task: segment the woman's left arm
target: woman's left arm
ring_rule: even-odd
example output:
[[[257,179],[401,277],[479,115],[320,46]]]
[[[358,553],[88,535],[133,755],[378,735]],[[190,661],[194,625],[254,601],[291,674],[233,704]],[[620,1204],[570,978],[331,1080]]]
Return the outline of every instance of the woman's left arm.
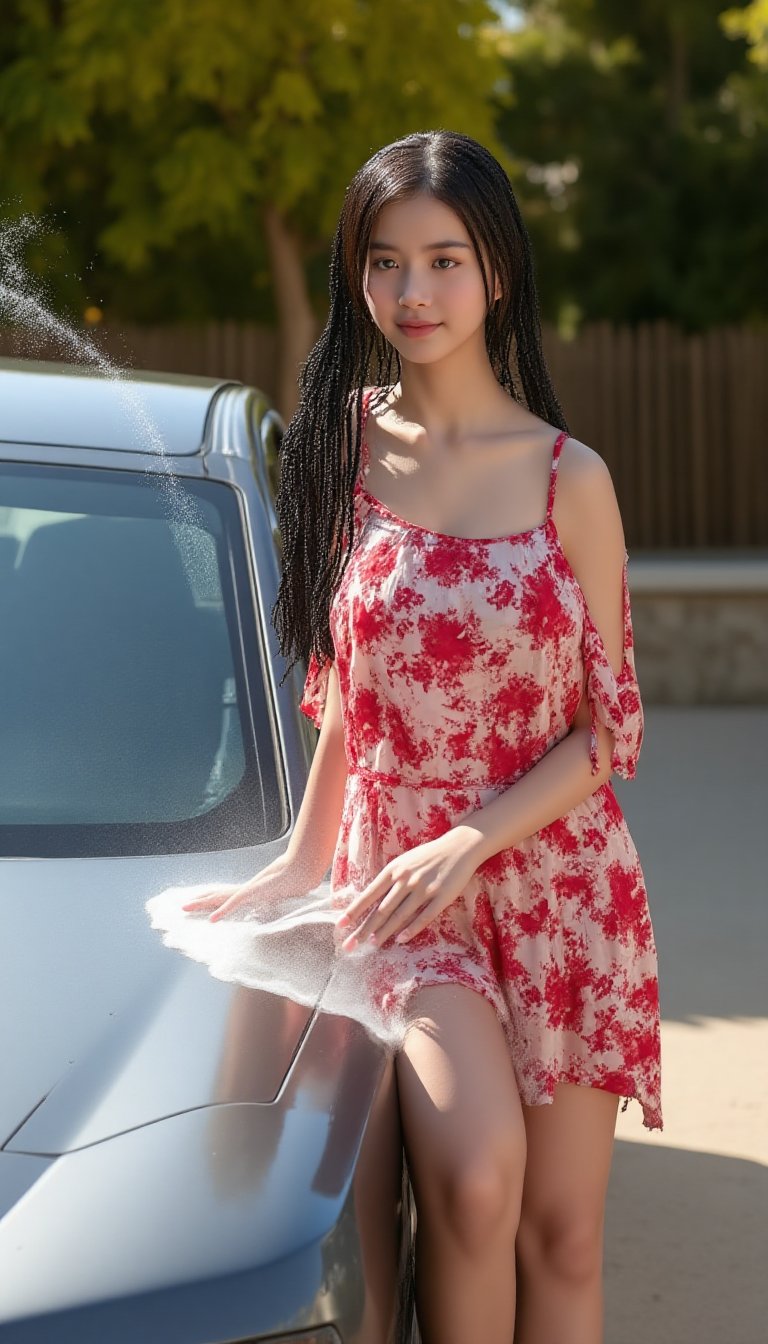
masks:
[[[517,844],[560,817],[598,789],[610,777],[615,735],[596,716],[593,721],[585,688],[569,732],[514,784],[440,836],[392,859],[352,902],[337,922],[340,929],[357,926],[342,944],[346,950],[369,938],[380,944],[394,934],[402,941],[419,932],[456,898],[478,867],[500,850]],[[565,556],[579,584],[612,670],[618,676],[622,668],[624,648],[624,561],[626,552],[622,522],[610,472],[598,453],[570,438],[560,458],[556,525]],[[598,770],[593,772],[590,748],[592,726],[597,734]]]

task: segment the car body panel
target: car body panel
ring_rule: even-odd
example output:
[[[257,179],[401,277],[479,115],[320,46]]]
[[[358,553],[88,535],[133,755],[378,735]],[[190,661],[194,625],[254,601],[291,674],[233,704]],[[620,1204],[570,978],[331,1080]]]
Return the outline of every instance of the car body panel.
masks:
[[[58,1154],[192,1107],[223,1102],[271,1100],[278,1092],[312,1011],[274,996],[240,988],[213,978],[206,968],[165,947],[144,912],[144,900],[164,887],[208,880],[237,882],[279,854],[278,844],[244,862],[241,853],[209,856],[207,864],[185,865],[157,859],[43,861],[2,865],[3,898],[13,904],[13,941],[5,941],[1,955],[2,999],[15,1009],[0,1016],[0,1057],[4,1081],[0,1094],[0,1144],[10,1151]],[[238,993],[250,1001],[254,1049],[224,1067],[223,1048]]]
[[[185,476],[193,478],[200,478],[207,475],[202,456],[178,457],[159,457],[144,453],[124,451],[117,459],[114,453],[97,448],[85,449],[61,445],[49,445],[27,444],[21,441],[0,441],[0,460],[47,465],[57,465],[107,469],[112,470],[161,472],[170,476]]]
[[[41,1177],[45,1171],[56,1159],[34,1155],[6,1153],[0,1150],[0,1221],[35,1184]]]
[[[288,677],[270,616],[281,572],[273,493],[278,419],[261,391],[225,381],[132,374],[161,425],[175,415],[187,391],[194,401],[177,419],[176,455],[166,460],[137,448],[118,421],[105,433],[102,381],[84,370],[70,371],[76,385],[66,394],[67,367],[36,366],[34,383],[12,361],[0,359],[0,386],[8,413],[0,426],[0,487],[3,461],[167,474],[170,488],[207,478],[231,487],[241,522],[247,574],[240,576],[258,632],[255,674],[264,678],[259,741],[271,742],[285,828],[266,843],[197,852],[68,857],[30,851],[0,858],[0,892],[5,928],[0,960],[0,1344],[57,1344],[61,1341],[162,1344],[271,1339],[280,1333],[333,1322],[343,1344],[386,1344],[398,1305],[397,1259],[406,1237],[402,1147],[393,1060],[359,1023],[273,995],[224,982],[164,944],[148,920],[144,901],[166,887],[245,880],[285,851],[306,783],[317,733],[298,708],[305,670],[297,663]],[[54,404],[40,417],[28,403],[31,387]],[[73,443],[28,441],[47,425],[48,436]]]
[[[172,1289],[195,1302],[199,1283],[226,1285],[225,1301],[237,1287],[250,1298],[249,1330],[274,1329],[277,1318],[294,1325],[316,1323],[337,1315],[302,1320],[302,1315],[344,1270],[328,1250],[352,1188],[373,1097],[386,1085],[391,1065],[357,1023],[320,1013],[308,1038],[301,1069],[293,1071],[276,1105],[226,1104],[189,1111],[65,1155],[44,1170],[21,1201],[0,1222],[0,1264],[13,1267],[0,1286],[0,1338],[17,1339],[11,1325],[35,1316],[48,1317],[49,1339],[73,1309],[82,1315],[98,1304],[112,1303],[111,1341],[131,1338],[120,1308],[138,1293],[146,1296],[149,1316],[159,1304],[156,1295]],[[294,1261],[278,1303],[264,1269]],[[216,1323],[219,1338],[238,1337],[226,1315]],[[304,1284],[291,1278],[303,1263]],[[195,1329],[188,1339],[202,1338]]]
[[[161,452],[170,456],[199,454],[204,440],[206,422],[216,390],[228,385],[229,380],[133,371],[121,376],[98,375],[92,368],[45,362],[3,359],[0,369],[0,402],[4,409],[0,425],[0,444],[4,440],[43,445],[74,446],[80,450],[95,449],[113,452]]]

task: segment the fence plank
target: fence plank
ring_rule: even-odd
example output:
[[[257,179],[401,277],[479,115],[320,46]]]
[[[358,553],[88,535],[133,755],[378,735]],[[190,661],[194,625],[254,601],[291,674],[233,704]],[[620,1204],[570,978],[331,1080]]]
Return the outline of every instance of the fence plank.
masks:
[[[653,497],[653,515],[651,535],[655,535],[662,546],[672,546],[674,538],[673,517],[673,504],[671,482],[674,471],[674,457],[672,427],[670,418],[673,371],[670,356],[670,331],[668,322],[658,321],[655,330],[655,367],[654,396],[656,413],[655,418],[655,457],[656,481],[648,480],[647,487]]]
[[[707,460],[705,435],[703,339],[700,334],[690,336],[688,343],[689,354],[688,367],[688,412],[691,432],[690,493],[692,516],[692,538],[695,545],[706,546],[707,538],[708,501],[706,472]]]
[[[750,445],[751,421],[749,395],[745,395],[744,381],[749,377],[749,370],[746,366],[747,344],[741,331],[734,327],[728,327],[724,334],[725,351],[723,389],[723,399],[726,405],[727,434],[723,441],[723,455],[727,458],[732,479],[732,524],[735,545],[745,545],[750,532],[751,501],[750,474],[748,464],[751,456]],[[729,442],[733,444],[735,452],[727,452]]]
[[[638,523],[640,534],[645,537],[653,535],[654,519],[654,500],[648,489],[655,474],[654,421],[655,417],[653,406],[654,389],[653,352],[651,330],[648,323],[641,323],[636,330],[636,416],[638,432],[633,485],[638,509]]]
[[[675,448],[674,473],[672,477],[675,525],[675,536],[679,538],[678,545],[690,545],[692,538],[692,506],[691,502],[692,450],[691,425],[688,408],[687,344],[685,336],[675,328],[672,345],[675,377],[674,387],[675,391],[673,412]]]
[[[636,496],[632,484],[632,463],[636,460],[638,449],[638,435],[634,370],[635,351],[633,330],[627,326],[615,330],[614,369],[614,396],[617,403],[617,415],[620,428],[619,438],[622,469],[617,495],[622,511],[627,549],[649,544],[648,539],[642,534]]]
[[[766,486],[766,427],[768,423],[768,364],[765,347],[757,331],[744,331],[747,352],[745,363],[747,371],[746,386],[750,392],[751,424],[748,431],[749,453],[745,467],[751,487],[753,508],[752,533],[764,536],[768,526],[768,490]]]

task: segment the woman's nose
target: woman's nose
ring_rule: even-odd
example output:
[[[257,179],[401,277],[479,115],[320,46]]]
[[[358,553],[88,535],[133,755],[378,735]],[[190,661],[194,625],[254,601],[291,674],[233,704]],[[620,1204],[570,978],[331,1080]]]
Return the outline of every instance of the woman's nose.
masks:
[[[404,277],[403,283],[399,300],[400,305],[409,308],[417,304],[423,306],[431,306],[431,299],[426,284],[414,275]]]

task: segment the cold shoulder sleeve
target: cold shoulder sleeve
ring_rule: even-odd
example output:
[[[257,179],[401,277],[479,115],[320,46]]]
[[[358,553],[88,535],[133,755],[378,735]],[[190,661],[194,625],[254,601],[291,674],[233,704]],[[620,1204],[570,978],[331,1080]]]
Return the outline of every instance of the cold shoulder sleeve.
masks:
[[[303,694],[299,707],[312,721],[317,728],[321,728],[327,696],[330,671],[332,660],[326,657],[319,660],[313,651],[309,659]]]
[[[616,675],[608,658],[602,638],[585,603],[583,653],[586,675],[586,689],[591,715],[590,756],[593,774],[599,771],[598,745],[596,724],[598,719],[614,734],[614,746],[611,762],[612,771],[627,779],[634,779],[644,731],[644,715],[635,668],[634,647],[627,569],[629,555],[625,552],[623,568],[623,619],[624,645],[621,672]]]

